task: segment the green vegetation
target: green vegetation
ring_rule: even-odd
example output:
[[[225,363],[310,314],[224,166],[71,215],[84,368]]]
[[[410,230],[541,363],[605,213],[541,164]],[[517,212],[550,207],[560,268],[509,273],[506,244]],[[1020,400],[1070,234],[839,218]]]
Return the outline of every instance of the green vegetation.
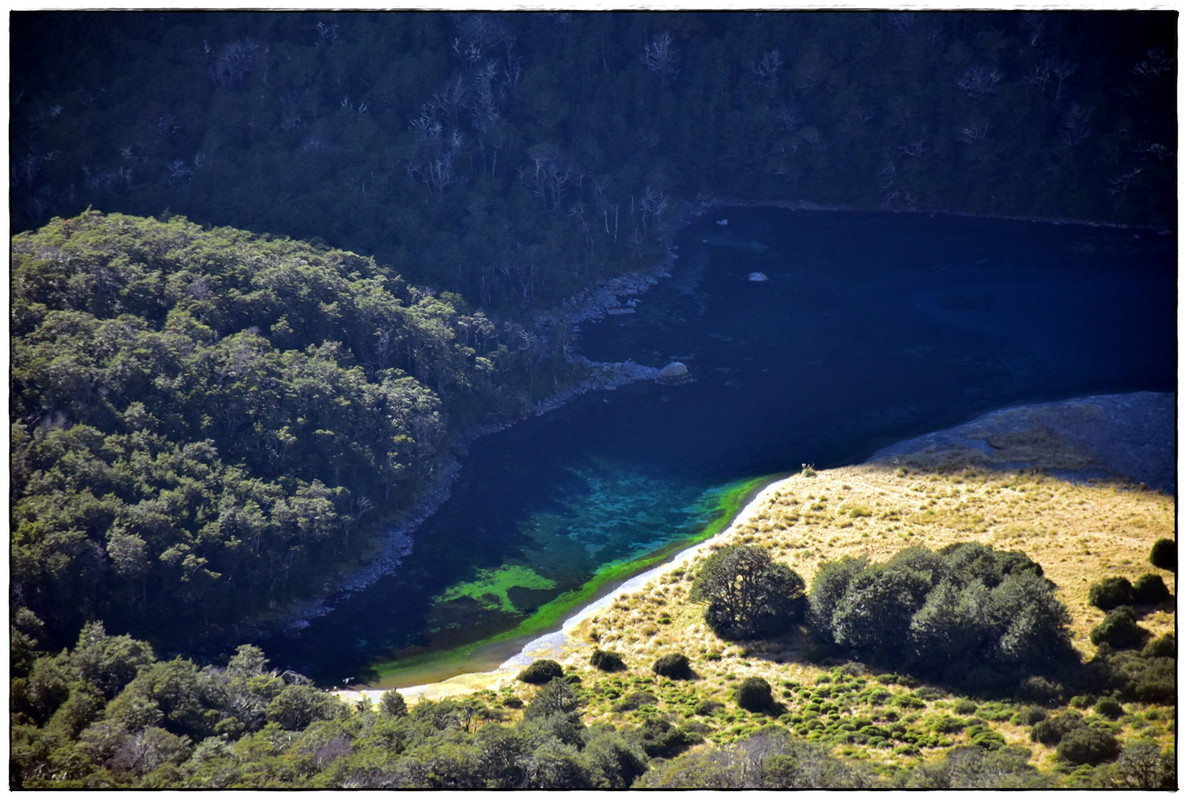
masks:
[[[1090,641],[1097,646],[1105,644],[1114,649],[1132,649],[1140,647],[1144,642],[1146,634],[1137,623],[1134,610],[1129,606],[1116,606],[1107,613],[1103,622],[1090,632]]]
[[[1054,595],[1054,585],[1042,578],[1042,568],[1023,554],[969,542],[950,545],[935,553],[919,546],[903,550],[882,565],[851,560],[822,565],[809,593],[815,630],[824,640],[860,657],[956,685],[986,689],[1006,686],[1076,659],[1070,645],[1069,614]]]
[[[1170,592],[1161,576],[1150,574],[1143,574],[1133,585],[1133,599],[1136,604],[1149,606],[1158,604],[1170,598]]]
[[[1159,568],[1172,571],[1176,570],[1177,556],[1177,547],[1174,539],[1160,538],[1155,542],[1150,551],[1149,560],[1151,564]]]
[[[521,565],[505,565],[497,568],[481,570],[476,580],[453,585],[435,601],[446,601],[462,597],[469,597],[482,602],[487,609],[496,609],[511,613],[515,611],[515,607],[508,595],[509,590],[515,587],[534,589],[548,589],[555,586],[555,582],[540,575],[529,568]]]
[[[694,677],[688,657],[681,653],[669,653],[659,657],[653,664],[653,671],[656,675],[679,680],[690,679]]]
[[[772,709],[775,704],[770,684],[764,679],[753,675],[741,682],[735,691],[735,700],[740,708],[757,713],[763,713]]]
[[[725,639],[761,638],[782,633],[798,623],[803,617],[806,604],[803,579],[784,564],[774,562],[765,550],[746,546],[735,546],[718,550],[705,561],[692,586],[689,599],[706,605],[705,620],[711,629]]]
[[[599,649],[595,649],[589,660],[590,665],[599,670],[606,672],[619,672],[626,670],[626,665],[622,657],[615,653]]]
[[[526,344],[519,328],[468,309],[459,297],[409,286],[370,259],[229,229],[205,230],[181,218],[154,220],[89,212],[12,239],[12,577],[15,598],[43,622],[42,640],[61,646],[89,619],[175,646],[226,630],[291,600],[313,595],[329,577],[373,554],[385,520],[399,518],[438,474],[451,434],[493,415],[516,415],[531,395],[529,373],[544,355]]]
[[[519,673],[516,679],[522,682],[532,684],[545,684],[554,679],[563,677],[564,671],[559,663],[550,659],[537,659]]]
[[[1089,590],[1089,603],[1099,609],[1109,611],[1119,606],[1131,605],[1133,601],[1133,586],[1129,580],[1121,575],[1106,578],[1092,585]]]
[[[12,105],[14,231],[93,208],[148,216],[172,209],[204,224],[227,225],[326,242],[375,257],[412,281],[459,293],[488,310],[551,306],[597,279],[652,265],[664,248],[665,226],[691,202],[715,198],[809,202],[862,208],[1090,219],[1174,226],[1175,29],[1170,13],[595,13],[225,13],[18,13],[13,16]],[[829,42],[851,42],[842,58]]]
[[[1172,787],[1176,640],[1168,633],[1147,643],[1128,602],[1155,605],[1171,593],[1159,576],[1142,576],[1089,637],[1101,646],[1086,664],[1071,657],[1067,613],[1034,560],[974,543],[905,551],[882,562],[841,558],[806,532],[796,551],[823,561],[808,597],[808,624],[829,643],[797,661],[795,624],[803,613],[803,581],[772,552],[735,550],[695,575],[713,638],[767,637],[747,649],[691,642],[670,666],[608,651],[583,687],[556,661],[533,663],[523,686],[410,707],[397,691],[351,708],[292,673],[277,674],[252,644],[210,665],[171,655],[271,616],[375,555],[384,532],[438,479],[455,436],[472,426],[510,421],[571,377],[562,321],[529,318],[603,278],[654,265],[665,256],[669,227],[695,203],[730,198],[885,209],[1078,218],[1170,226],[1174,220],[1174,28],[1167,14],[130,14],[20,13],[13,16],[10,438],[11,778],[14,788],[545,788]],[[842,506],[844,524],[897,542],[925,527],[918,513],[889,518],[873,496]],[[615,566],[545,607],[507,637],[546,626],[643,562]],[[540,585],[538,577],[506,571],[454,589],[505,608],[506,587]],[[1026,526],[1017,507],[993,534],[1011,542],[1073,539],[1054,522]],[[1058,756],[1057,770],[1040,773],[1001,721],[1017,719]],[[764,697],[779,727],[725,704],[727,685]],[[928,680],[1003,696],[968,708]],[[1021,476],[999,491],[1033,500],[1052,489]],[[860,664],[834,665],[836,655],[898,670],[876,686]],[[1175,542],[1158,539],[1149,563],[1174,572]],[[831,510],[822,493],[807,507],[822,530]],[[952,510],[942,537],[977,528]],[[682,606],[669,603],[662,624],[680,629]],[[1073,692],[1091,716],[1055,706]],[[659,644],[658,627],[618,630]],[[927,514],[942,520],[945,497],[929,497]],[[1003,698],[1051,704],[1049,715]],[[1127,523],[1159,528],[1158,511]],[[1054,53],[1091,52],[1092,58],[1056,61]],[[821,43],[851,42],[842,59]],[[676,681],[705,670],[729,678]],[[828,477],[804,464],[815,486]]]

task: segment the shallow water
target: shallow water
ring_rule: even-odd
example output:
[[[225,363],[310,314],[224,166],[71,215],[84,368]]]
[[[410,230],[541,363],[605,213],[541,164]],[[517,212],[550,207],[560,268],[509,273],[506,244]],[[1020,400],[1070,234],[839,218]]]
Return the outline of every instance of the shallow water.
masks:
[[[560,409],[474,443],[450,500],[417,532],[415,549],[398,574],[334,603],[336,610],[297,635],[262,643],[275,664],[297,669],[330,686],[350,674],[359,682],[407,684],[493,667],[516,651],[524,636],[505,635],[527,620],[543,624],[557,616],[557,597],[576,603],[577,591],[597,574],[629,575],[623,563],[688,539],[737,506],[739,498],[722,503],[739,481],[794,471],[807,462],[821,468],[859,461],[887,443],[961,422],[997,406],[1113,391],[1175,390],[1175,266],[1173,237],[1145,231],[948,217],[729,209],[693,223],[674,240],[679,258],[670,276],[641,298],[635,311],[584,326],[580,350],[594,360],[626,360],[658,367],[680,359],[696,380],[680,387],[643,383],[587,395]]]

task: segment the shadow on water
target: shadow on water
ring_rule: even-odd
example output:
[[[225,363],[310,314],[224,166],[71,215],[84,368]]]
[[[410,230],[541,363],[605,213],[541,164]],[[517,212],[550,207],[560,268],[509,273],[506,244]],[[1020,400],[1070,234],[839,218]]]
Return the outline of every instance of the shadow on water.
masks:
[[[679,257],[670,277],[641,297],[634,311],[585,326],[579,347],[592,360],[627,360],[658,367],[679,359],[695,379],[684,387],[641,383],[594,394],[474,443],[449,501],[416,532],[414,550],[395,575],[331,603],[336,609],[301,632],[261,643],[274,661],[330,686],[349,674],[382,683],[487,668],[513,654],[520,639],[558,624],[567,612],[614,584],[600,575],[624,576],[650,555],[679,549],[742,505],[721,504],[731,488],[755,476],[854,463],[897,441],[952,426],[999,407],[1118,391],[1175,391],[1176,289],[1174,238],[1144,231],[945,217],[730,209],[693,223],[674,239]]]

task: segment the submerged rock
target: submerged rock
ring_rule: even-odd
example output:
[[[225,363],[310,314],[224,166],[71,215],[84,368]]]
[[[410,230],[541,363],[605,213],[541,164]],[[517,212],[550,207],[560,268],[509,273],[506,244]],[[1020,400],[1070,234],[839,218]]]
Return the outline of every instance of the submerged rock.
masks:
[[[660,384],[676,385],[692,382],[692,378],[686,365],[679,361],[675,361],[661,369],[656,379]]]

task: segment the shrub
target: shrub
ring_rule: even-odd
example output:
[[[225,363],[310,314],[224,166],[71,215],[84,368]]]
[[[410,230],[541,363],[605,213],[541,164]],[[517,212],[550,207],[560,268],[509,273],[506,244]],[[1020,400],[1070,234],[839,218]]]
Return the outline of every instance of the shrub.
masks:
[[[381,715],[387,717],[398,717],[406,715],[408,711],[405,699],[396,689],[391,689],[383,694],[380,699],[379,708]]]
[[[1088,599],[1091,605],[1105,611],[1111,610],[1119,606],[1130,605],[1133,601],[1133,587],[1129,580],[1122,576],[1113,576],[1104,579],[1092,585],[1089,589]]]
[[[636,692],[630,694],[625,697],[615,705],[615,710],[620,711],[632,711],[642,707],[654,705],[658,702],[655,695],[648,692]]]
[[[1176,654],[1176,642],[1174,633],[1168,633],[1151,641],[1142,650],[1140,655],[1144,658],[1175,658]]]
[[[1137,625],[1133,609],[1128,606],[1119,606],[1109,611],[1104,621],[1090,632],[1090,641],[1095,645],[1107,644],[1113,649],[1131,649],[1139,647],[1143,642],[1146,632]]]
[[[852,579],[868,566],[868,561],[865,557],[857,558],[847,556],[837,561],[824,562],[819,566],[809,594],[808,622],[812,629],[828,642],[833,642],[832,621],[836,608],[847,592]]]
[[[614,672],[626,670],[626,665],[622,658],[616,653],[599,649],[595,649],[590,659],[590,664],[595,668],[605,672]]]
[[[957,713],[966,716],[973,714],[977,708],[977,703],[967,698],[962,698],[953,705],[953,710]]]
[[[645,753],[651,758],[669,758],[678,754],[692,744],[698,741],[702,738],[693,732],[673,725],[670,721],[660,718],[650,718],[643,723],[638,732],[640,743]]]
[[[1145,659],[1145,666],[1134,678],[1133,693],[1139,701],[1154,704],[1174,704],[1177,698],[1176,685],[1176,663],[1174,658],[1156,657]]]
[[[1041,720],[1032,726],[1030,736],[1031,740],[1049,746],[1057,745],[1069,732],[1084,726],[1083,717],[1077,712],[1068,710],[1063,712],[1056,716]]]
[[[680,653],[670,653],[659,657],[653,665],[653,671],[658,675],[675,679],[688,679],[693,677],[688,658]]]
[[[723,708],[721,703],[711,700],[704,700],[699,702],[695,709],[695,713],[700,716],[713,716]]]
[[[1170,571],[1175,571],[1177,558],[1176,545],[1175,540],[1163,538],[1156,541],[1152,547],[1149,558],[1150,563],[1156,567]]]
[[[746,710],[754,712],[766,712],[774,706],[774,702],[769,683],[761,677],[751,677],[744,680],[735,691],[735,698],[739,706]]]
[[[522,682],[537,685],[545,684],[555,678],[563,677],[564,673],[563,669],[559,663],[550,659],[537,659],[519,673],[516,679]]]
[[[1026,705],[1011,719],[1014,724],[1026,726],[1032,726],[1044,720],[1048,717],[1047,711],[1039,706],[1031,705]]]
[[[1064,687],[1060,684],[1042,676],[1030,676],[1021,682],[1016,694],[1020,699],[1050,705],[1057,705],[1061,703],[1066,693]]]
[[[970,744],[985,750],[993,751],[1001,748],[1005,746],[1005,740],[1003,736],[989,727],[984,725],[972,726],[967,731],[970,738]]]
[[[1116,737],[1106,731],[1096,728],[1084,726],[1068,732],[1062,739],[1056,749],[1056,754],[1059,759],[1075,765],[1086,764],[1099,764],[1116,758],[1121,750]]]
[[[1102,717],[1110,719],[1117,719],[1124,714],[1124,709],[1120,702],[1111,697],[1103,697],[1094,705],[1094,713]]]
[[[964,730],[968,723],[964,720],[959,718],[946,715],[942,715],[932,720],[930,727],[934,732],[942,734],[953,734]]]
[[[721,549],[707,559],[693,583],[690,593],[692,601],[706,604],[705,623],[719,636],[726,639],[759,638],[781,634],[802,620],[807,603],[803,579],[784,564],[774,562],[767,550],[756,547],[734,546]]]
[[[1170,593],[1161,576],[1147,573],[1136,580],[1133,586],[1133,598],[1135,603],[1142,605],[1157,605],[1170,597]]]

